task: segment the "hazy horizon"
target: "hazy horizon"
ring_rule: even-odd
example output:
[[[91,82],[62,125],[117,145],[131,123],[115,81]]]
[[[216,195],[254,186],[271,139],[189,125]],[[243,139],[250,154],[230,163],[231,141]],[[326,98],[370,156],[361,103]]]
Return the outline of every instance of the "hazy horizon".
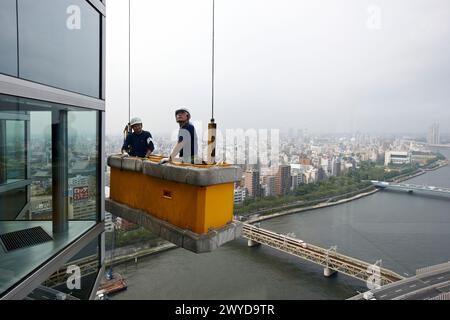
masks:
[[[360,132],[425,134],[432,123],[439,122],[441,134],[450,132],[450,22],[450,4],[447,0],[341,1],[324,0],[318,1],[216,0],[215,117],[221,129],[248,128],[306,129],[311,133]],[[145,128],[154,133],[170,132],[177,127],[173,114],[175,106],[185,105],[192,111],[193,119],[206,124],[210,117],[211,93],[211,44],[212,0],[132,0],[131,10],[131,116],[141,116]],[[109,0],[107,8],[107,123],[106,131],[108,135],[121,133],[128,118],[128,1]]]

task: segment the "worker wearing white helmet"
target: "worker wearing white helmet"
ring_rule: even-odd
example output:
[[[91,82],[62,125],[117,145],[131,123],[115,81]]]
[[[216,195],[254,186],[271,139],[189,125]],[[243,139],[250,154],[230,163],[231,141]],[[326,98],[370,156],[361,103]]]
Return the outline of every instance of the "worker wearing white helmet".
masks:
[[[143,130],[142,121],[139,117],[135,117],[130,120],[130,125],[133,131],[132,133],[128,133],[121,150],[122,154],[126,155],[127,154],[138,157],[148,157],[152,153],[154,149],[154,145],[151,133]]]
[[[175,115],[176,121],[179,125],[178,141],[171,153],[168,159],[164,159],[159,163],[165,163],[174,159],[178,154],[184,163],[195,163],[197,156],[197,137],[196,133],[195,128],[190,122],[191,115],[188,109],[184,107],[176,108]]]

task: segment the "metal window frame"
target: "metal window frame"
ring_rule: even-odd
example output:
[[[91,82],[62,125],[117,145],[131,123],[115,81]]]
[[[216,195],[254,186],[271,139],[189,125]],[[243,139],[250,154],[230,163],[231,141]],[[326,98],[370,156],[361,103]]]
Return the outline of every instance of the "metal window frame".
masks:
[[[0,112],[0,120],[11,120],[24,121],[28,121],[30,120],[30,116],[29,114],[13,113],[2,112],[4,111]]]
[[[25,127],[26,125],[25,132],[25,152],[26,166],[26,170],[25,175],[26,179],[31,181],[31,155],[30,149],[31,133],[31,118],[29,113],[27,111],[27,115],[29,119],[28,121],[25,121]],[[23,211],[17,216],[20,217],[31,218],[31,210],[27,210],[31,208],[31,182],[30,183],[27,187],[27,204],[24,208]],[[27,216],[24,215],[27,214]]]
[[[97,289],[103,279],[105,271],[105,265],[103,264],[102,263],[98,273],[95,281],[93,285],[93,290],[92,290],[90,295],[89,300],[95,300],[95,299],[97,295]]]
[[[30,208],[30,203],[29,199],[27,199],[27,203],[25,205],[21,210],[17,216],[17,220],[30,220],[28,215]],[[28,196],[28,198],[30,193],[27,190]],[[31,188],[30,187],[29,185],[27,189]]]
[[[0,118],[0,185],[3,185],[7,180],[6,159],[5,161],[6,155],[6,122],[4,119]]]
[[[97,194],[101,196],[99,198],[100,206],[98,207],[99,211],[98,221],[104,221],[105,217],[105,193],[104,189],[105,183],[105,170],[106,166],[105,155],[105,112],[99,112],[98,122],[99,122],[98,126],[99,130],[98,131],[100,143],[99,142],[98,159],[98,179],[97,188],[98,186]]]
[[[27,98],[61,104],[96,110],[105,111],[105,101],[103,100],[52,87],[40,84],[30,81],[6,75],[0,74],[0,94],[10,95],[23,98]]]
[[[98,133],[100,141],[99,144],[99,154],[98,181],[97,185],[98,187],[97,194],[101,196],[99,198],[100,204],[98,207],[99,211],[98,221],[105,223],[105,170],[106,166],[105,153],[105,128],[106,118],[105,107],[104,109],[99,111],[98,124],[99,129]],[[101,60],[100,63],[101,70],[100,71],[100,97],[104,102],[106,99],[106,17],[105,13],[102,13],[100,29]],[[100,280],[103,275],[105,266],[105,258],[106,254],[105,245],[106,241],[104,231],[99,238],[99,263],[102,267],[92,291],[90,299],[94,299],[96,292],[94,293],[99,286]],[[98,4],[105,7],[104,3]],[[95,1],[99,3],[99,0]]]
[[[102,15],[100,22],[100,60],[101,58],[100,65],[101,69],[99,73],[100,75],[100,85],[99,87],[101,91],[100,93],[100,97],[104,102],[106,99],[106,17]]]
[[[106,17],[106,7],[104,3],[103,3],[99,0],[85,0],[92,6],[103,16]]]

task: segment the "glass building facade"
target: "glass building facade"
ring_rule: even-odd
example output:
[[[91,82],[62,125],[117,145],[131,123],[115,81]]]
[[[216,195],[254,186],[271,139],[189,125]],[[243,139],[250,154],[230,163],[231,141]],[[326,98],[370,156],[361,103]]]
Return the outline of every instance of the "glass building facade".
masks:
[[[104,166],[105,72],[105,7],[103,2],[98,0],[1,0],[0,5],[0,109],[0,299],[93,299],[103,271],[104,253]]]

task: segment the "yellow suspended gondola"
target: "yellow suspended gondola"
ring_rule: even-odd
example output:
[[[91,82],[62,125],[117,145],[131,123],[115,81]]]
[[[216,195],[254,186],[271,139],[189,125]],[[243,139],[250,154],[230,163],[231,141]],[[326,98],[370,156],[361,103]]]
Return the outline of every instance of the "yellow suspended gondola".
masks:
[[[158,164],[162,157],[154,156],[147,158],[113,156],[108,157],[108,164],[111,169],[110,198],[106,200],[106,210],[125,219],[138,224],[154,232],[161,237],[189,250],[196,252],[208,252],[240,236],[241,226],[233,220],[234,190],[234,183],[241,180],[242,172],[241,167],[223,164],[197,165],[174,163],[163,165]]]

